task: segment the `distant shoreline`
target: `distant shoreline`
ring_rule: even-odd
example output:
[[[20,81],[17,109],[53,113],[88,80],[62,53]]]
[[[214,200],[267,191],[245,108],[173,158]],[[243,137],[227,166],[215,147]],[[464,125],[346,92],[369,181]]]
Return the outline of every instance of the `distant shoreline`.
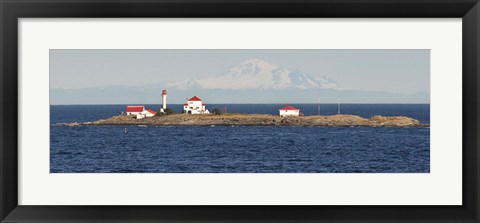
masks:
[[[136,125],[159,126],[208,126],[212,125],[237,126],[363,126],[380,127],[384,126],[395,127],[422,127],[429,126],[428,124],[420,123],[420,121],[406,116],[381,116],[377,115],[370,118],[364,118],[359,116],[342,114],[327,116],[321,116],[317,115],[311,116],[287,117],[283,117],[265,114],[233,114],[209,115],[171,114],[173,115],[164,115],[141,119],[136,119],[134,115],[128,116],[114,116],[110,118],[89,122],[56,123],[55,126],[94,126],[117,125]]]

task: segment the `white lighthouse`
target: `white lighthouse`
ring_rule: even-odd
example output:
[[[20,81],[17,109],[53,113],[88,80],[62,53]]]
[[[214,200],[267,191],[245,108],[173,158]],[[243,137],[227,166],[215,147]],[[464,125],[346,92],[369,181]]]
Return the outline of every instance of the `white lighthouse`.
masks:
[[[167,107],[166,101],[167,95],[167,90],[163,89],[165,90],[162,90],[162,107],[161,111],[162,113],[165,112],[165,111]]]

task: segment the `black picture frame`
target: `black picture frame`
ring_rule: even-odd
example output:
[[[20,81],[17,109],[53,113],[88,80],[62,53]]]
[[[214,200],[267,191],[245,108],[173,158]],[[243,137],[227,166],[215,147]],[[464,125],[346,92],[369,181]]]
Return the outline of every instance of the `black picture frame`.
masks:
[[[116,1],[102,0],[0,0],[0,29],[1,43],[0,60],[1,74],[0,105],[0,222],[203,222],[479,222],[479,142],[478,138],[479,120],[479,64],[480,6],[477,0],[256,0],[131,0],[120,0]],[[18,114],[18,18],[72,18],[74,17],[100,18],[143,17],[198,17],[225,18],[229,17],[286,18],[300,17],[397,18],[462,18],[463,70],[463,122],[463,205],[459,206],[28,206],[18,205]]]

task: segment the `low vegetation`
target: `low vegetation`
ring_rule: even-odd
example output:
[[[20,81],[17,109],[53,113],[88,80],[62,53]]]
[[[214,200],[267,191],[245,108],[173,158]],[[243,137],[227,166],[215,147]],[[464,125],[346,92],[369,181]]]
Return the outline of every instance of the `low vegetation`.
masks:
[[[221,115],[222,113],[222,111],[220,109],[216,108],[214,108],[211,113],[211,114],[216,115]]]
[[[174,114],[174,112],[171,108],[167,107],[164,112],[165,112],[166,115]]]
[[[161,117],[159,116],[174,114],[174,111],[170,108],[167,107],[162,114],[161,110],[160,112],[159,110],[155,115],[155,117]]]

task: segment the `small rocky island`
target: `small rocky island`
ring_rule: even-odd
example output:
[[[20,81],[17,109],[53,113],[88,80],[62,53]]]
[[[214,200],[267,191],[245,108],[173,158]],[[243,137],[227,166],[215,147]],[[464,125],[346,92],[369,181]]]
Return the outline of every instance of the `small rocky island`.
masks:
[[[428,124],[422,124],[417,120],[409,117],[401,116],[374,116],[369,118],[365,118],[354,115],[341,114],[329,116],[322,116],[318,115],[312,116],[283,117],[265,114],[223,114],[219,115],[207,114],[194,115],[188,114],[171,114],[157,116],[141,119],[137,119],[135,115],[114,116],[110,118],[91,122],[57,123],[56,126],[89,126],[112,125],[136,125],[159,126],[199,126],[222,125],[229,126],[233,125],[246,126],[364,126],[379,127],[383,126],[402,127],[415,127],[428,126]]]

